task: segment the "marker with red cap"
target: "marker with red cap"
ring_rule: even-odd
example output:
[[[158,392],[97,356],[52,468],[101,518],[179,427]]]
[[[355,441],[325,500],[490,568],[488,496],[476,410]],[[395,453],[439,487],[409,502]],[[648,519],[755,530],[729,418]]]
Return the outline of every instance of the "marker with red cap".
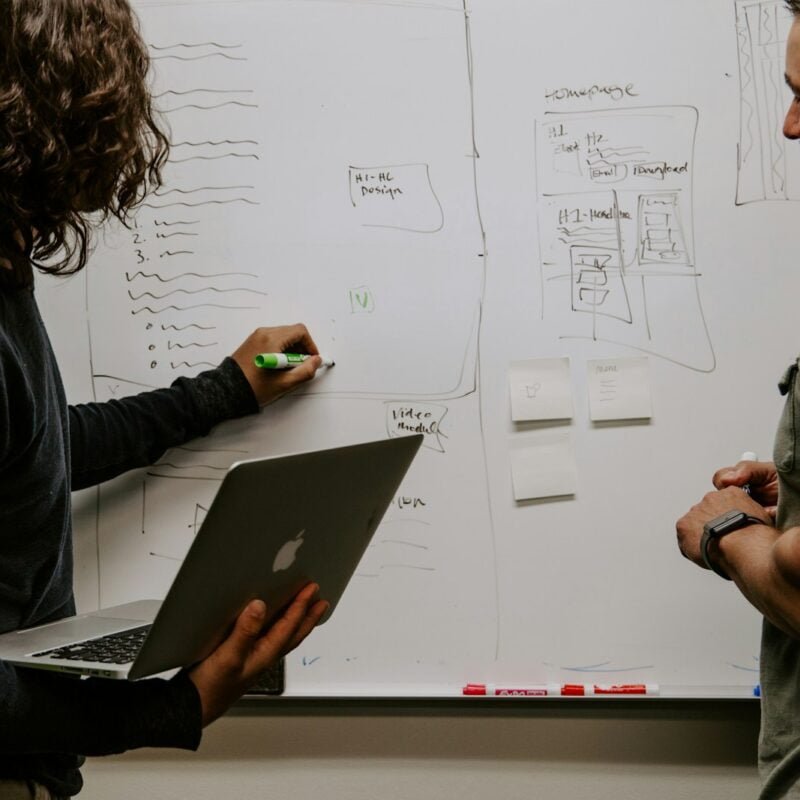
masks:
[[[474,684],[470,683],[463,687],[462,692],[465,696],[521,697],[536,697],[557,696],[561,695],[561,686],[556,683],[536,685],[524,687],[504,687],[500,685],[488,684]]]
[[[655,684],[622,684],[604,685],[564,684],[561,688],[561,695],[570,697],[591,696],[632,696],[636,695],[653,696],[659,694],[659,687]]]

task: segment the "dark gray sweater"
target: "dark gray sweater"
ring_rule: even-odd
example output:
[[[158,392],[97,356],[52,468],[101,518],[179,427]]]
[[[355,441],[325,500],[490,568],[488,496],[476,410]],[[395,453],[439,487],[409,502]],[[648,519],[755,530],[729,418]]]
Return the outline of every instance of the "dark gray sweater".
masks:
[[[205,434],[219,421],[258,411],[256,399],[240,368],[231,358],[193,379],[179,379],[169,388],[117,401],[68,407],[58,368],[31,289],[0,287],[0,632],[42,624],[74,613],[70,491],[95,485],[131,469],[154,463],[166,449]],[[16,668],[0,661],[0,777],[38,780],[58,795],[74,795],[81,789],[80,756],[110,754],[141,746],[197,748],[201,734],[200,702],[194,686],[184,673],[169,681],[154,679],[134,683],[97,679],[80,680],[36,670]]]

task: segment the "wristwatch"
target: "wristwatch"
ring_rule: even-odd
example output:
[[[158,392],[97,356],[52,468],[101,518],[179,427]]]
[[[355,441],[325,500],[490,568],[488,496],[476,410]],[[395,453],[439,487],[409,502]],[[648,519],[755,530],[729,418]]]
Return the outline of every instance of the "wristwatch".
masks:
[[[716,541],[734,531],[753,525],[763,525],[767,524],[762,520],[737,510],[732,510],[707,522],[704,526],[700,546],[703,561],[707,567],[725,580],[732,580],[729,576],[710,560],[709,553],[709,546],[712,541]]]

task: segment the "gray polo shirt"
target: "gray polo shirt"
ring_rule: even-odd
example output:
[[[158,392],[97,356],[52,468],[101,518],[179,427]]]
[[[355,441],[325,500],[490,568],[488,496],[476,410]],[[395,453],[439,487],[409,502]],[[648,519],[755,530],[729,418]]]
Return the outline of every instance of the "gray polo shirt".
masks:
[[[800,642],[784,633],[766,619],[763,623],[761,651],[761,730],[759,746],[759,765],[762,776],[765,780],[785,755],[800,743]],[[780,384],[780,390],[788,398],[776,434],[774,457],[779,479],[779,497],[777,526],[781,531],[800,525],[800,385],[798,381],[798,363],[794,363],[787,371]],[[800,800],[800,787],[796,786],[785,796]]]

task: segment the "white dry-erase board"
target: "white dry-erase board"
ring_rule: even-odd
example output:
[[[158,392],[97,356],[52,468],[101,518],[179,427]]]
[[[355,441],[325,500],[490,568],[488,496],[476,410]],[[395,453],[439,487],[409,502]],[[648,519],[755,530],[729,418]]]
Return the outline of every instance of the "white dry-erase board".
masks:
[[[800,220],[800,149],[782,139],[784,41],[791,20],[778,0],[617,0],[570,3],[553,0],[276,0],[216,2],[139,2],[138,8],[154,62],[156,99],[170,127],[173,146],[166,185],[143,205],[131,230],[108,227],[86,272],[70,280],[39,280],[39,293],[72,401],[102,400],[160,385],[216,364],[257,325],[304,321],[337,366],[300,395],[165,454],[153,467],[76,496],[77,598],[82,609],[164,594],[227,466],[235,460],[423,431],[427,439],[335,616],[288,659],[287,694],[325,696],[454,694],[467,682],[651,682],[666,695],[748,695],[757,681],[759,618],[730,584],[685,562],[675,547],[674,521],[709,489],[712,472],[752,449],[767,459],[781,405],[776,382],[800,349],[796,229]],[[551,394],[572,419],[538,419],[534,403]],[[512,385],[518,402],[527,421],[512,422]]]

